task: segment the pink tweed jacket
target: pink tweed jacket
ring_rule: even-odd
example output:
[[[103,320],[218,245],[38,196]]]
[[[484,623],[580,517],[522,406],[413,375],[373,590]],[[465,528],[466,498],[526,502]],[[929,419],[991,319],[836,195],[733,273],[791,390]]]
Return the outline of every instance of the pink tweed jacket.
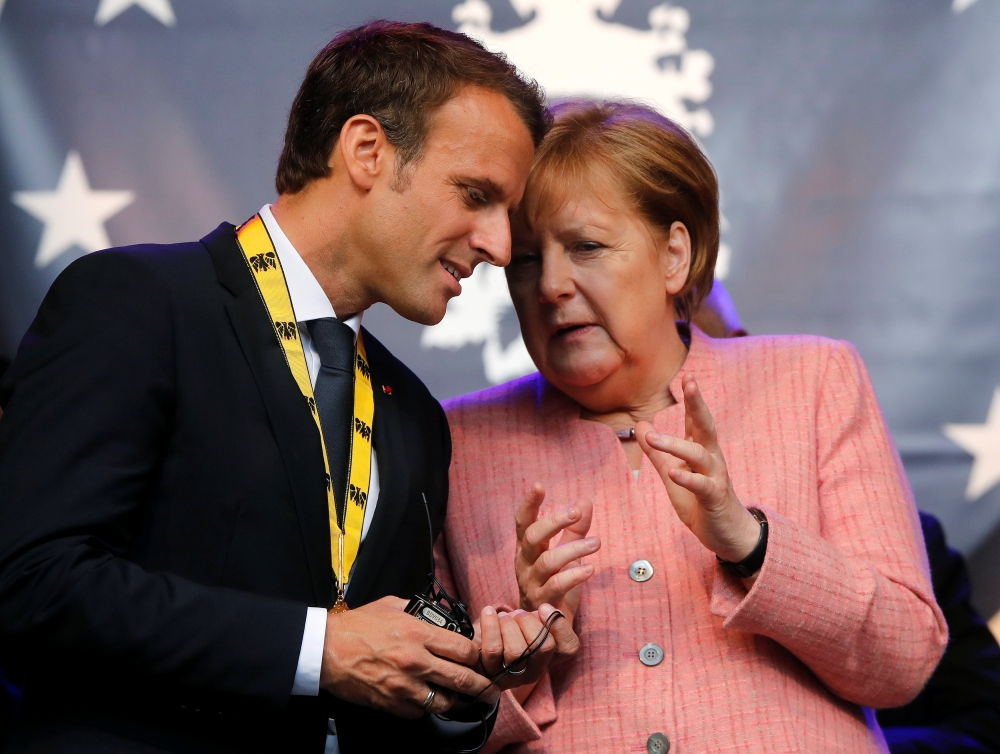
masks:
[[[683,369],[696,377],[713,414],[736,493],[745,505],[764,509],[771,525],[767,559],[751,591],[725,572],[676,516],[658,475],[645,457],[636,480],[611,428],[579,418],[580,407],[535,375],[447,403],[454,444],[449,509],[439,551],[443,574],[478,613],[486,603],[515,609],[519,598],[511,559],[515,549],[514,514],[530,484],[540,480],[548,492],[545,510],[590,497],[596,505],[591,533],[599,535],[604,546],[591,560],[597,572],[585,586],[576,624],[583,650],[571,661],[552,669],[522,706],[506,691],[488,751],[549,752],[645,752],[649,735],[660,731],[671,741],[670,754],[821,752],[857,754],[887,750],[870,708],[900,706],[917,694],[937,664],[947,642],[947,627],[933,597],[919,524],[911,494],[860,357],[850,344],[805,335],[714,340],[695,330]],[[655,416],[656,430],[683,437],[684,409],[681,402]],[[641,664],[638,650],[651,641],[663,648],[664,660],[654,667]],[[653,578],[640,584],[629,577],[629,565],[640,558],[653,564]],[[673,397],[680,399],[680,375],[669,384]]]

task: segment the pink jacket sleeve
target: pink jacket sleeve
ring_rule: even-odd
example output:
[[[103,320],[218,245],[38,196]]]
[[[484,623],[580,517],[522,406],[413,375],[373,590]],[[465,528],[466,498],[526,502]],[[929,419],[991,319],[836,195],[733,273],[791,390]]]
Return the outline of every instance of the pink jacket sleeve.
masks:
[[[557,719],[555,703],[548,672],[541,679],[523,706],[514,697],[510,690],[502,693],[496,724],[489,740],[483,750],[483,754],[491,754],[510,744],[534,741],[541,738],[540,726],[548,725]],[[449,594],[464,600],[463,596],[458,594],[450,564],[446,535],[443,531],[435,545],[435,569],[437,577]],[[516,609],[516,605],[494,605],[497,609],[509,611]],[[479,619],[470,606],[470,617],[474,622]]]
[[[765,564],[749,593],[739,580],[719,568],[713,587],[712,612],[724,619],[724,628],[767,636],[784,646],[806,664],[835,694],[849,701],[876,708],[900,706],[917,695],[935,668],[947,644],[947,626],[933,595],[917,512],[897,454],[888,433],[866,371],[856,351],[847,343],[837,343],[831,351],[820,389],[816,432],[820,531],[811,530],[762,505],[769,522],[769,541]],[[756,507],[753,500],[741,501],[749,507]]]

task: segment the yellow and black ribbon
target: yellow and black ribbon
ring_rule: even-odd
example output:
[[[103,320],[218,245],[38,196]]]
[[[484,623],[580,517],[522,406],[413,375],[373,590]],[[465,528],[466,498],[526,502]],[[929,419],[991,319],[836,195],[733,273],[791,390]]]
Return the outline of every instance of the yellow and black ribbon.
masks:
[[[354,385],[354,409],[348,486],[344,496],[345,510],[342,520],[338,514],[330,478],[329,464],[320,421],[291,299],[279,258],[261,217],[256,215],[237,230],[237,239],[269,315],[289,368],[310,409],[318,429],[324,465],[331,536],[331,557],[341,599],[359,550],[371,479],[371,456],[374,401],[369,365],[360,331],[356,342]]]

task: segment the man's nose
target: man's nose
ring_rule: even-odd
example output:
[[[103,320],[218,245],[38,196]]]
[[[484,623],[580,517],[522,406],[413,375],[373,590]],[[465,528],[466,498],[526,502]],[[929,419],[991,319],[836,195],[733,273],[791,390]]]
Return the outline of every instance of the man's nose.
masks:
[[[497,210],[485,213],[479,218],[470,241],[473,248],[480,253],[485,261],[495,266],[504,267],[508,265],[511,259],[511,233],[509,215],[499,207]]]

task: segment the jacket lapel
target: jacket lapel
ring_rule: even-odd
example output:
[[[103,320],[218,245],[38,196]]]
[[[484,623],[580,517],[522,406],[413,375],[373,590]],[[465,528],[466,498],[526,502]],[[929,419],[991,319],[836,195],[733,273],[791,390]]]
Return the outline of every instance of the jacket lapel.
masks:
[[[297,512],[305,547],[316,604],[323,607],[332,604],[333,588],[330,536],[321,447],[315,423],[288,367],[265,308],[237,244],[233,226],[224,224],[201,240],[211,253],[221,284],[235,296],[226,306],[234,330],[257,384],[284,462]]]
[[[347,595],[349,605],[356,606],[367,602],[373,585],[380,570],[391,555],[388,550],[410,501],[410,476],[398,403],[400,398],[383,393],[379,372],[379,365],[369,353],[375,408],[373,434],[373,441],[378,462],[380,487],[378,501],[369,531],[360,549],[349,584]]]

